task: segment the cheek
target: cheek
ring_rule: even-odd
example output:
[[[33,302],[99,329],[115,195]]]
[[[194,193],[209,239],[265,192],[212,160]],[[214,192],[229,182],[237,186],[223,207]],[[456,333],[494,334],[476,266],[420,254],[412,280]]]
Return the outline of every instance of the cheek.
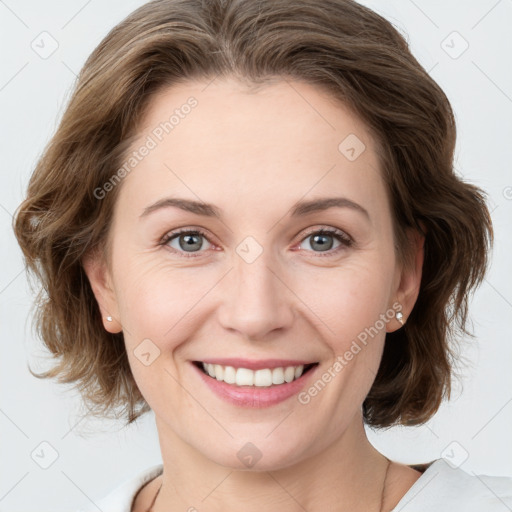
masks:
[[[357,338],[360,333],[375,325],[381,314],[385,313],[389,306],[392,274],[391,268],[385,258],[362,257],[358,258],[354,257],[338,267],[331,269],[323,269],[313,275],[309,275],[307,280],[300,278],[296,281],[297,296],[301,297],[317,318],[315,322],[325,335],[325,339],[330,341],[331,348],[338,354],[344,352],[353,340]],[[382,329],[381,321],[376,327]]]
[[[130,345],[138,344],[143,338],[149,338],[166,350],[174,348],[171,340],[186,337],[183,330],[194,316],[197,307],[205,295],[215,284],[218,278],[213,270],[205,267],[187,268],[170,268],[168,264],[148,255],[134,256],[118,266],[116,288],[118,292],[119,309],[123,324],[126,329],[125,338]],[[175,333],[181,333],[178,337]]]
[[[217,273],[209,268],[184,269],[170,268],[167,264],[147,255],[137,255],[120,262],[116,268],[116,286],[120,316],[122,320],[126,350],[133,375],[139,389],[150,406],[156,410],[165,402],[165,397],[174,396],[173,400],[188,400],[182,394],[176,380],[180,381],[181,366],[175,364],[179,348],[188,340],[195,336],[199,325],[198,315],[203,314],[207,301],[202,300],[219,279]],[[168,410],[166,414],[171,421],[178,421],[180,416],[174,416],[174,412]],[[166,389],[166,393],[162,394],[162,389]]]

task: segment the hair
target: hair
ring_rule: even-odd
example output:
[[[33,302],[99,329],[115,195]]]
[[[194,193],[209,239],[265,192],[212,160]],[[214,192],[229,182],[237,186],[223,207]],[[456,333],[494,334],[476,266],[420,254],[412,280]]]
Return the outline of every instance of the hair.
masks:
[[[370,391],[363,404],[363,420],[370,426],[384,428],[394,424],[415,425],[430,419],[450,392],[455,359],[450,339],[467,334],[468,298],[484,277],[493,240],[492,226],[483,191],[458,177],[452,168],[457,126],[447,96],[412,55],[404,37],[385,18],[351,0],[154,0],[140,7],[109,32],[85,63],[59,125],[37,164],[29,183],[27,197],[15,212],[14,229],[29,271],[40,285],[34,319],[38,334],[54,357],[54,367],[35,377],[56,378],[62,383],[73,383],[80,391],[91,414],[107,416],[120,408],[129,425],[150,408],[138,389],[130,368],[122,332],[114,335],[104,330],[100,312],[82,263],[85,256],[99,249],[105,254],[113,209],[120,186],[115,187],[100,201],[93,192],[111,179],[114,170],[119,168],[152,98],[162,89],[187,80],[233,77],[250,86],[262,86],[278,79],[297,80],[322,88],[361,118],[376,140],[380,167],[391,203],[397,258],[405,264],[413,264],[406,234],[411,229],[425,236],[423,270],[418,298],[404,328],[387,334],[381,364]]]

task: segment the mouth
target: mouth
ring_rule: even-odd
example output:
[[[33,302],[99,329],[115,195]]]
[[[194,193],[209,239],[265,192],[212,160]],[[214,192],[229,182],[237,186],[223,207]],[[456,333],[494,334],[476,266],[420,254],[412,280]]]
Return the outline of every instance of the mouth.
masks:
[[[267,367],[264,366],[256,369],[247,368],[241,364],[236,366],[200,361],[194,361],[193,364],[203,373],[212,379],[235,387],[248,388],[260,388],[279,387],[293,382],[299,379],[309,372],[318,365],[318,362],[302,364],[283,364],[281,367],[279,362],[269,362]],[[254,364],[246,364],[246,366],[255,366]]]

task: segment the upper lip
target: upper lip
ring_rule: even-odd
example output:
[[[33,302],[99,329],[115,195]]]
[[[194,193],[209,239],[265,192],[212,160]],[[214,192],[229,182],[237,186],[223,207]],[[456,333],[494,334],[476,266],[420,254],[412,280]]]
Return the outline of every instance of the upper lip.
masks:
[[[282,367],[308,365],[316,363],[316,361],[295,360],[281,359],[252,360],[240,358],[209,358],[198,361],[198,362],[210,364],[217,364],[223,366],[231,366],[235,368],[245,368],[253,370],[265,369],[269,368],[270,369]]]

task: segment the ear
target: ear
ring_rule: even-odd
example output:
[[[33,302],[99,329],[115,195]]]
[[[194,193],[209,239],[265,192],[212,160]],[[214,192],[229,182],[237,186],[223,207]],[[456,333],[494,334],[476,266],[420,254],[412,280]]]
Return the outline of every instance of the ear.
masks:
[[[424,246],[425,236],[417,230],[411,228],[407,231],[407,235],[409,242],[409,250],[410,252],[408,260],[402,267],[398,277],[399,281],[395,296],[395,302],[401,303],[401,311],[403,315],[403,322],[405,324],[413,308],[419,293],[421,282],[424,257]],[[392,332],[403,326],[397,319],[392,322],[389,322],[387,332]]]
[[[118,307],[111,274],[109,270],[102,251],[96,250],[85,256],[82,261],[82,265],[90,283],[101,313],[104,327],[108,332],[114,333],[118,333],[122,331],[122,326],[119,319]]]

